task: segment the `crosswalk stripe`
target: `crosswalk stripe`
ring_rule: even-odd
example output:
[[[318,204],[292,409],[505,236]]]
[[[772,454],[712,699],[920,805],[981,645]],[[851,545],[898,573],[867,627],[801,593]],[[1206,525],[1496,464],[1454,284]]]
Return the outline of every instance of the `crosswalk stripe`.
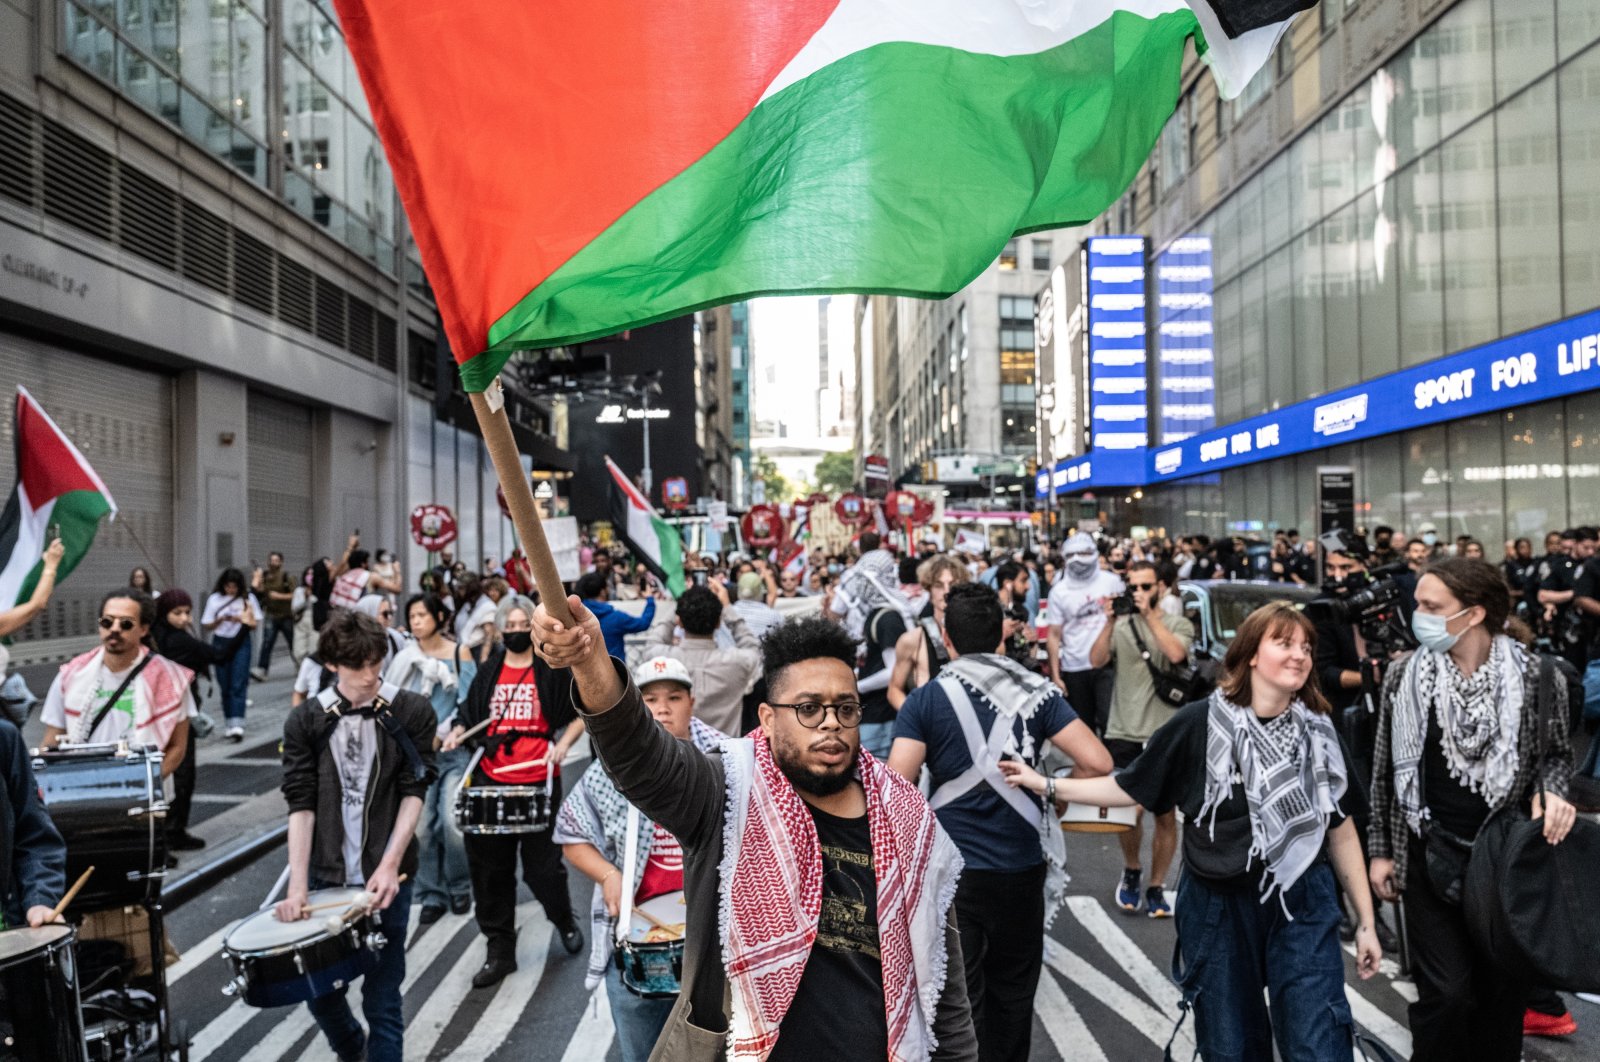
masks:
[[[1157,1046],[1165,1046],[1177,1019],[1176,1015],[1168,1017],[1127,990],[1052,939],[1045,940],[1045,962],[1069,981],[1095,997],[1105,1006],[1122,1017]],[[1190,1054],[1193,1050],[1192,1036],[1186,1026],[1179,1034],[1174,1048],[1181,1047],[1183,1054]]]
[[[1096,940],[1111,958],[1162,1011],[1175,1014],[1182,997],[1180,991],[1170,978],[1159,970],[1154,962],[1112,919],[1099,900],[1088,896],[1072,896],[1067,901],[1070,912]]]
[[[220,951],[221,945],[232,924],[227,924],[182,954],[179,960],[167,968],[167,981],[169,988]]]
[[[1419,994],[1414,982],[1408,981],[1394,980],[1389,986],[1409,1004],[1418,1002]]]
[[[462,953],[418,1011],[407,1024],[405,1052],[406,1062],[426,1062],[447,1026],[462,1009],[468,994],[472,991],[471,977],[484,960],[483,950],[474,942]],[[530,916],[538,905],[533,901],[527,901],[518,906],[515,917],[519,920]]]
[[[518,969],[500,983],[493,998],[473,1025],[471,1033],[448,1057],[466,1062],[481,1062],[500,1047],[512,1033],[526,1006],[530,1003],[543,974],[553,929],[540,906],[520,928],[516,956]]]
[[[1106,1056],[1097,1041],[1052,975],[1043,975],[1039,980],[1035,998],[1035,1011],[1043,1027],[1055,1046],[1060,1057],[1071,1062],[1106,1062]]]
[[[605,1062],[615,1035],[615,1031],[608,999],[608,983],[603,979],[591,993],[584,1014],[570,1040],[560,1062]]]
[[[250,1007],[241,1000],[235,1000],[231,1005],[192,1036],[188,1056],[191,1062],[204,1062],[214,1052],[243,1028],[253,1015],[260,1012],[255,1008]]]
[[[1402,1059],[1408,1059],[1412,1053],[1413,1043],[1409,1029],[1397,1022],[1347,984],[1344,989],[1355,1021],[1383,1042]]]

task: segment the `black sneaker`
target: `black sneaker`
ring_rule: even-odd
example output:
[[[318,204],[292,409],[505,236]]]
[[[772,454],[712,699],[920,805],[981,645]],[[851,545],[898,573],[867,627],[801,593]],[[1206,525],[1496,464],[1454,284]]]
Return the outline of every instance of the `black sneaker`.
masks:
[[[1147,917],[1154,919],[1164,919],[1173,917],[1173,911],[1166,898],[1163,886],[1159,885],[1151,885],[1145,891],[1145,902]]]
[[[1142,902],[1141,889],[1142,869],[1125,869],[1114,895],[1115,903],[1124,913],[1135,914],[1139,912]]]
[[[446,909],[442,906],[430,904],[422,907],[419,917],[419,924],[426,926],[437,922],[445,913]]]
[[[489,958],[472,978],[472,987],[476,989],[488,988],[496,985],[517,969],[517,965],[513,958]]]
[[[584,938],[575,921],[569,921],[567,925],[560,930],[560,938],[563,946],[568,953],[574,955],[578,954],[584,947]]]
[[[187,832],[175,832],[168,835],[168,848],[183,851],[190,851],[202,849],[206,846],[206,841]]]
[[[473,902],[470,895],[463,897],[459,897],[452,899],[450,907],[453,914],[460,915],[466,915],[472,908]]]

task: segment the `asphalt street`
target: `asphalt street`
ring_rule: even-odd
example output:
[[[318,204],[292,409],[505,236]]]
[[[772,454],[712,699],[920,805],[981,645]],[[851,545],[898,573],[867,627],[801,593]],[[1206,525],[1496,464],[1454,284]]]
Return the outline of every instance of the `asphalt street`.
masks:
[[[468,980],[483,959],[483,943],[470,916],[449,916],[425,929],[412,920],[406,979],[407,1058],[541,1062],[617,1059],[608,1009],[601,995],[583,989],[585,954],[567,956],[538,906],[524,888],[519,915],[519,971],[496,988],[474,992]],[[1035,1059],[1082,1061],[1160,1058],[1176,1019],[1178,994],[1167,976],[1174,937],[1173,924],[1115,912],[1110,900],[1120,861],[1114,838],[1076,834],[1068,839],[1073,895],[1050,933],[1046,970],[1037,996],[1033,1038]],[[260,906],[283,866],[280,848],[170,915],[169,936],[183,957],[169,972],[175,1017],[188,1027],[193,1062],[333,1062],[304,1008],[256,1010],[221,994],[232,973],[218,950],[227,927]],[[204,806],[264,823],[282,812],[267,724],[272,710],[266,704],[242,747],[206,743],[200,775]],[[1358,1024],[1403,1059],[1411,1052],[1404,1011],[1415,990],[1390,960],[1379,975],[1365,984],[1350,975],[1347,992]],[[1526,1040],[1525,1058],[1539,1062],[1575,1062],[1600,1056],[1600,1007],[1573,1001],[1581,1031],[1565,1041]],[[574,872],[568,872],[575,909],[587,911],[590,886]],[[1187,1059],[1193,1052],[1186,1023],[1173,1056]],[[275,684],[252,687],[266,701]],[[574,780],[584,764],[570,763],[567,777]]]

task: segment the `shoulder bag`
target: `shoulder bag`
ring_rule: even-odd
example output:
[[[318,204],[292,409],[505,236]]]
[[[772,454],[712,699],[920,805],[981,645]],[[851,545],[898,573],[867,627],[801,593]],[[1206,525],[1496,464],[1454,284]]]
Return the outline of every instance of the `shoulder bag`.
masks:
[[[1525,982],[1567,991],[1600,991],[1600,906],[1593,902],[1593,892],[1600,875],[1600,825],[1579,816],[1565,840],[1553,846],[1543,838],[1543,821],[1527,818],[1515,805],[1527,794],[1517,794],[1486,822],[1473,846],[1464,881],[1463,910],[1474,940],[1504,969]],[[1545,753],[1548,727],[1558,722],[1550,717],[1556,670],[1547,657],[1541,657],[1535,768],[1536,784]]]
[[[1200,699],[1207,694],[1206,683],[1196,670],[1186,664],[1172,664],[1169,660],[1166,667],[1158,666],[1139,633],[1137,616],[1128,617],[1129,630],[1150,673],[1156,697],[1170,706],[1178,707]]]

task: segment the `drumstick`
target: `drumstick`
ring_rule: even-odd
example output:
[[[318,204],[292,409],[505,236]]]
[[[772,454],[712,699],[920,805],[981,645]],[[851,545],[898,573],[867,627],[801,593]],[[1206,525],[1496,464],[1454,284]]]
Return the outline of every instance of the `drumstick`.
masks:
[[[362,892],[355,900],[333,901],[315,905],[302,907],[302,911],[307,914],[314,913],[318,911],[342,907],[358,907],[364,909],[371,906],[376,900],[376,895],[370,892]],[[408,874],[401,874],[397,880],[397,884],[403,883],[408,879]]]
[[[458,739],[458,744],[466,739],[475,735],[486,728],[494,721],[492,716],[481,721],[463,732]]]
[[[54,921],[61,916],[64,911],[82,888],[95,870],[95,866],[90,865],[79,877],[51,912],[47,921]]]
[[[684,924],[667,924],[662,921],[642,907],[634,907],[634,913],[643,916],[656,928],[666,932],[673,932],[681,934]]]

